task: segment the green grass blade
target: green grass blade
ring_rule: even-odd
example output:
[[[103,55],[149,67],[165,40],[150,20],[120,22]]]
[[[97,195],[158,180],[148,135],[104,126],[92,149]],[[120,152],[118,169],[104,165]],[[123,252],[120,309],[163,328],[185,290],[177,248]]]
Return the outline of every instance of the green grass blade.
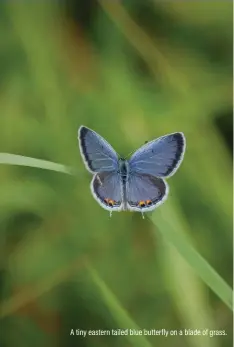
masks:
[[[61,164],[56,163],[44,160],[18,155],[7,153],[0,153],[0,164],[17,165],[21,166],[25,166],[43,169],[55,171],[68,174],[74,174],[75,172],[72,168],[68,168],[68,167]]]
[[[169,202],[163,206],[163,208],[159,209],[154,213],[150,217],[153,223],[161,233],[167,242],[171,243],[181,255],[197,274],[220,298],[232,311],[232,289],[228,285],[212,267],[195,249],[190,243],[187,239],[186,235],[183,235],[179,230],[188,230],[189,228],[184,221],[184,219],[178,217],[179,215],[179,211],[175,211],[175,205],[172,210],[170,203]],[[171,216],[170,220],[167,216]]]
[[[102,296],[104,301],[110,310],[111,313],[121,329],[134,329],[138,331],[141,330],[118,301],[114,294],[111,291],[105,283],[100,277],[96,270],[90,265],[87,267],[93,281],[98,288]],[[152,346],[146,338],[142,335],[129,335],[125,335],[133,345],[137,347],[150,347]]]

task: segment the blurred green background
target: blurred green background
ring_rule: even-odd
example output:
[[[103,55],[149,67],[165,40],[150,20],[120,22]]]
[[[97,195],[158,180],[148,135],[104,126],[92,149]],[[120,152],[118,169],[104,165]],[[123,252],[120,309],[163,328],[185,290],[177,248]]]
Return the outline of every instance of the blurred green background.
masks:
[[[187,239],[227,283],[232,287],[232,1],[193,1],[119,0],[81,1],[16,1],[0,1],[0,152],[17,154],[64,164],[75,168],[79,174],[75,176],[35,168],[0,165],[0,282],[1,298],[0,343],[1,347],[54,346],[98,346],[227,347],[232,346],[232,312],[206,284],[164,236],[169,230]],[[82,124],[91,127],[107,139],[120,154],[126,155],[147,141],[174,131],[183,131],[187,140],[187,149],[183,164],[175,176],[169,180],[170,196],[166,203],[155,210],[151,218],[143,220],[138,213],[114,213],[111,220],[107,211],[101,208],[91,196],[89,186],[91,176],[85,169],[78,150],[77,129]],[[125,337],[103,336],[70,336],[71,329],[131,329],[207,329],[226,331],[226,336],[168,336]]]

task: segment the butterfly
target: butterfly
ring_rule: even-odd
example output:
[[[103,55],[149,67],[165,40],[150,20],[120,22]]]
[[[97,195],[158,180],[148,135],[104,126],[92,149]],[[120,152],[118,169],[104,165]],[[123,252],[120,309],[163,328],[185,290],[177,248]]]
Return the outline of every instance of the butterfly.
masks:
[[[179,167],[183,159],[186,146],[185,135],[181,132],[177,132],[163,136],[146,143],[132,154],[129,160],[120,157],[110,144],[96,132],[82,125],[78,131],[78,136],[80,151],[85,165],[88,171],[92,172],[93,176],[90,186],[93,196],[102,207],[112,213],[112,211],[132,211],[141,212],[143,217],[143,213],[153,210],[164,202],[168,195],[169,189],[168,185],[164,179],[173,175]]]

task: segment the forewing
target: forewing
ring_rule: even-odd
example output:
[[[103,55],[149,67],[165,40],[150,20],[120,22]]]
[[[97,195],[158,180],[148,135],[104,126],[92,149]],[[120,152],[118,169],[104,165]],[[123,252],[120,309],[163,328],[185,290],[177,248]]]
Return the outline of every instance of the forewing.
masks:
[[[103,172],[108,172],[113,171],[118,169],[118,158],[117,154],[110,144],[98,134],[94,131],[86,127],[82,126],[79,128],[78,135],[80,149],[84,162],[88,170],[93,173],[102,171]]]
[[[96,174],[93,178],[91,184],[91,190],[94,197],[102,207],[110,211],[118,211],[122,210],[122,188],[121,184],[120,177],[116,172],[102,172]]]
[[[179,167],[183,159],[186,144],[185,139],[183,133],[177,132],[178,133],[169,134],[147,143],[138,150],[133,154],[129,161],[130,169],[133,172],[152,175],[158,177],[168,177],[174,174]]]
[[[158,206],[164,202],[167,197],[169,189],[167,183],[163,179],[155,177],[151,175],[145,174],[135,174],[129,176],[126,188],[126,192],[127,206],[129,210],[137,211],[142,212],[146,212],[154,209]]]

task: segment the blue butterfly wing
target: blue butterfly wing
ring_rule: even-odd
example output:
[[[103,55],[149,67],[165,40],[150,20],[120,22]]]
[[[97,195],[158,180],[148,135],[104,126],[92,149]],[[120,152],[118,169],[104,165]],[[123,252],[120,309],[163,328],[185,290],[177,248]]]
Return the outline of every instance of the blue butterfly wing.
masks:
[[[163,179],[155,177],[151,175],[145,174],[139,174],[135,173],[135,174],[130,175],[126,186],[126,191],[127,209],[134,211],[145,212],[149,211],[154,209],[165,201],[167,197],[169,189],[167,183]]]
[[[93,178],[91,185],[91,190],[94,197],[102,207],[110,211],[118,211],[122,210],[123,192],[121,188],[122,187],[119,174],[115,172],[102,172],[96,174]]]
[[[168,177],[174,174],[179,167],[182,161],[184,155],[186,143],[183,133],[177,132],[178,133],[169,134],[147,143],[138,150],[133,154],[129,161],[130,171],[134,173],[149,174],[158,177]]]
[[[114,171],[118,170],[118,158],[117,154],[110,144],[107,141],[94,131],[84,126],[81,126],[78,131],[78,136],[81,154],[87,169],[91,172],[94,173],[102,171],[103,172],[107,172]]]

